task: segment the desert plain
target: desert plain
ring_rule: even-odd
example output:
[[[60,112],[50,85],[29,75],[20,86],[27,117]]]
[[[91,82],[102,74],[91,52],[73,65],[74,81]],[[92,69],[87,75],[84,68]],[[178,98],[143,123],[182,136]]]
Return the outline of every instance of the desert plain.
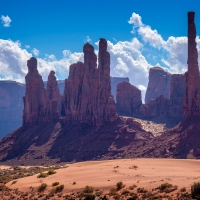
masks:
[[[190,192],[192,183],[200,181],[200,160],[182,159],[157,159],[137,158],[135,159],[122,159],[97,161],[80,162],[71,164],[66,164],[64,168],[57,169],[55,174],[50,175],[44,178],[37,178],[38,174],[35,175],[17,179],[13,185],[13,180],[6,184],[6,190],[0,191],[0,196],[4,199],[85,199],[86,197],[83,191],[86,186],[89,186],[93,188],[92,194],[99,199],[107,198],[108,199],[185,199],[192,199],[187,197]],[[64,185],[63,191],[58,192],[52,192],[54,187],[51,184],[59,181],[59,185]],[[43,183],[47,184],[47,186],[42,192],[38,192],[38,188]],[[122,182],[121,188],[117,188],[116,183]],[[1,171],[8,169],[6,166],[1,166]],[[164,185],[169,185],[169,188],[164,188]],[[163,186],[164,189],[160,188]]]

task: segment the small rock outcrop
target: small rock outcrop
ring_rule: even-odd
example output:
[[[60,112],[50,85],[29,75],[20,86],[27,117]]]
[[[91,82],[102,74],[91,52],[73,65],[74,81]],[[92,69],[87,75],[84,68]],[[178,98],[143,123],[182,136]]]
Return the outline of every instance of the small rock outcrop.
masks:
[[[199,85],[200,83],[198,61],[198,56],[195,38],[196,40],[196,27],[194,21],[195,12],[188,12],[188,60],[187,62],[188,66],[188,70],[185,74],[186,80],[186,94],[183,105],[184,115],[184,119],[187,119],[193,117],[200,117],[200,90]]]
[[[117,102],[116,104],[118,112],[120,115],[129,116],[136,116],[138,112],[139,107],[142,105],[141,95],[141,91],[136,87],[127,82],[122,82],[117,85],[117,94],[116,98]]]
[[[99,65],[97,69],[97,57],[94,51],[94,47],[88,43],[84,45],[83,49],[84,55],[84,63],[80,62],[70,65],[69,76],[67,80],[66,78],[65,84],[64,100],[65,106],[66,120],[74,123],[79,122],[83,122],[95,124],[99,124],[107,122],[112,122],[118,119],[118,115],[113,97],[111,94],[110,79],[110,55],[107,50],[107,41],[101,38],[99,42],[99,52],[98,59]]]
[[[149,80],[147,90],[145,96],[145,102],[146,104],[150,102],[152,100],[161,95],[169,99],[170,97],[170,88],[171,74],[165,71],[160,67],[152,67],[154,68],[150,68],[149,75]]]
[[[42,78],[37,69],[37,59],[33,57],[27,61],[28,71],[28,73],[25,78],[26,86],[26,90],[24,99],[23,124],[26,125],[33,125],[37,124],[41,122],[46,122],[58,119],[59,115],[57,109],[57,103],[55,99],[50,99],[54,96],[52,96],[53,92],[49,90],[49,97],[47,96],[47,92],[45,88],[44,89],[44,84]],[[49,85],[53,84],[52,83],[52,81],[53,80],[49,81]],[[52,76],[51,74],[50,77]]]

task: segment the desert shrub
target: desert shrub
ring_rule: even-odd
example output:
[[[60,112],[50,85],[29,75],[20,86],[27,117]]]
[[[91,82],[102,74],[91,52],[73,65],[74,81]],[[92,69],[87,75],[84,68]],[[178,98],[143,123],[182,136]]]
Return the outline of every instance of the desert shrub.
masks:
[[[143,188],[137,188],[137,192],[140,193],[148,193],[146,192],[148,191]]]
[[[121,192],[122,195],[129,194],[130,193],[128,189],[127,191],[126,189]]]
[[[59,185],[59,182],[54,182],[53,184],[52,182],[52,187]]]
[[[64,185],[60,185],[56,187],[52,190],[52,193],[56,193],[60,192],[64,189]]]
[[[50,169],[47,173],[48,175],[52,175],[56,173],[57,172],[53,169]]]
[[[46,173],[41,172],[37,177],[38,178],[44,178],[48,176],[48,174]]]
[[[87,185],[83,190],[83,193],[93,193],[94,189],[93,187]]]
[[[111,188],[109,192],[110,195],[116,195],[117,191],[117,189],[115,188]]]
[[[38,188],[38,192],[41,192],[45,190],[47,186],[47,184],[46,183],[42,183]]]
[[[191,186],[191,192],[192,198],[195,198],[200,199],[200,182],[196,182],[192,184],[194,185]]]
[[[18,182],[16,181],[18,180],[15,180],[10,184],[12,185]]]
[[[184,187],[179,190],[182,192],[186,192],[186,188]]]
[[[117,190],[120,190],[124,187],[123,182],[119,181],[121,182],[119,182],[116,184]]]
[[[173,186],[173,185],[166,182],[166,183],[161,184],[157,189],[158,189],[162,192],[164,192],[169,193],[174,191],[178,189],[178,187],[177,186]]]
[[[131,186],[129,186],[129,190],[132,190],[138,186],[134,184]]]
[[[86,194],[84,200],[94,200],[95,199],[95,195],[91,194]]]
[[[167,188],[173,187],[172,186],[172,184],[170,184],[166,182],[166,183],[161,184],[159,187],[159,189],[163,191]]]

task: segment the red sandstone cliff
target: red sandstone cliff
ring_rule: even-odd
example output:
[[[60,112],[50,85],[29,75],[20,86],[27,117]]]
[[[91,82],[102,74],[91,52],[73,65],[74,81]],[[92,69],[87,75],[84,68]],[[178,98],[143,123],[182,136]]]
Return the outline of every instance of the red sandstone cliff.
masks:
[[[116,98],[117,102],[116,104],[118,112],[120,115],[129,116],[135,116],[138,114],[138,110],[139,108],[142,104],[141,95],[141,91],[136,87],[127,82],[122,82],[117,85],[117,94]]]
[[[165,71],[160,67],[152,67],[154,68],[150,68],[149,75],[149,80],[147,90],[145,96],[145,102],[146,104],[150,102],[152,100],[161,95],[169,99],[170,97],[170,88],[171,74]]]

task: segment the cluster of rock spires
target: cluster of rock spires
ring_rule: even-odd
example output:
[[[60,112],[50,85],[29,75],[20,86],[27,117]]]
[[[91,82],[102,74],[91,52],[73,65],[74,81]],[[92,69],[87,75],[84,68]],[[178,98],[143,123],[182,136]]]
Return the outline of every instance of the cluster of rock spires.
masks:
[[[172,74],[165,72],[162,68],[158,67],[150,68],[149,75],[149,82],[145,98],[145,104],[142,104],[141,95],[141,91],[136,87],[128,83],[122,83],[118,84],[117,89],[117,109],[120,115],[130,116],[134,117],[143,118],[152,118],[161,116],[165,117],[170,118],[176,121],[176,123],[180,122],[183,118],[183,110],[182,108],[184,96],[185,96],[186,84],[185,78],[183,74]]]
[[[97,57],[94,51],[94,47],[88,43],[84,45],[83,49],[84,55],[84,63],[80,62],[70,65],[69,76],[65,81],[65,89],[63,97],[61,98],[54,71],[51,71],[48,78],[47,87],[46,91],[42,78],[37,69],[37,59],[32,57],[27,63],[28,69],[28,73],[26,76],[26,92],[24,98],[24,105],[23,124],[25,125],[29,124],[33,125],[42,122],[56,121],[60,116],[62,107],[62,113],[64,113],[66,121],[72,123],[77,123],[77,122],[93,124],[103,124],[107,122],[112,122],[118,120],[118,115],[113,97],[111,93],[110,78],[110,55],[107,49],[107,41],[101,38],[99,42],[98,69],[97,66]],[[64,104],[64,112],[63,109],[61,103]]]
[[[25,78],[26,84],[26,90],[24,98],[24,103],[23,124],[26,125],[28,124],[33,125],[37,124],[40,122],[47,122],[56,120],[59,118],[60,106],[61,102],[60,101],[60,94],[55,75],[55,71],[51,71],[48,78],[47,89],[46,91],[42,78],[42,76],[38,73],[37,66],[37,59],[33,57],[31,59],[27,61],[28,71],[28,73]]]
[[[194,20],[194,12],[188,12],[188,71],[184,74],[170,74],[159,67],[155,67],[150,70],[149,83],[145,100],[145,104],[142,104],[141,97],[141,91],[136,87],[127,82],[118,83],[117,90],[116,105],[111,94],[110,79],[110,56],[107,50],[107,43],[104,39],[100,39],[99,43],[98,66],[97,65],[97,56],[95,55],[93,46],[87,43],[83,46],[84,58],[84,62],[79,62],[70,66],[69,78],[65,80],[65,90],[63,95],[60,95],[55,75],[55,72],[51,71],[48,78],[47,89],[45,89],[42,79],[37,70],[37,60],[33,57],[27,62],[28,68],[28,73],[26,77],[26,92],[24,98],[24,110],[23,121],[24,125],[1,140],[0,141],[0,161],[10,160],[13,164],[14,159],[18,163],[22,158],[26,164],[28,159],[32,164],[47,162],[51,159],[57,159],[60,161],[78,161],[96,159],[106,159],[124,155],[127,157],[164,157],[187,158],[200,158],[200,150],[199,146],[200,140],[199,134],[200,128],[200,82],[197,58],[197,52],[195,39],[196,35]],[[165,117],[177,122],[183,121],[173,128],[162,132],[161,136],[154,136],[152,131],[142,125],[143,120],[133,119],[132,117],[143,118]],[[132,116],[130,117],[119,117],[118,114],[122,115]],[[48,125],[44,125],[47,121]]]

